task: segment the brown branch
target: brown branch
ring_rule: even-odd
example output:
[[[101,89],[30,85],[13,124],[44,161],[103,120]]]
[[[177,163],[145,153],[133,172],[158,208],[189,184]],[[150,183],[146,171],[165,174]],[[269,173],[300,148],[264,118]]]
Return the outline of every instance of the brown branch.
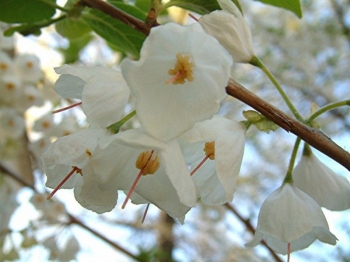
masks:
[[[110,15],[111,17],[116,19],[122,22],[136,30],[146,35],[148,35],[150,31],[151,26],[138,19],[126,13],[114,6],[106,2],[99,0],[81,0],[80,3],[89,7],[92,8],[99,10],[106,14]]]
[[[349,170],[350,170],[350,154],[337,145],[329,138],[320,131],[309,127],[291,117],[254,94],[233,80],[231,78],[226,89],[226,90],[229,95],[234,97],[245,103],[258,111],[284,129],[288,132],[290,132],[298,136],[303,140],[339,163]],[[150,26],[116,8],[115,7],[100,0],[81,0],[82,3],[88,6],[99,10],[112,16],[112,17],[121,21],[146,35],[148,35],[150,31]]]
[[[233,80],[231,78],[228,85],[226,88],[227,93],[245,103],[258,111],[284,129],[288,132],[290,132],[296,135],[306,142],[342,165],[350,171],[350,154],[341,148],[328,137],[320,131],[316,129],[307,126],[291,117],[282,111],[262,99]]]
[[[97,237],[109,244],[116,249],[129,256],[137,261],[143,261],[135,255],[131,253],[116,243],[113,242],[102,235],[101,234],[85,224],[80,220],[66,211],[67,216],[69,217],[69,222],[66,224],[74,224],[78,225],[83,228],[95,235]],[[34,186],[29,183],[23,179],[19,176],[15,174],[8,169],[2,165],[0,163],[0,172],[6,175],[7,175],[16,181],[22,186],[24,186],[32,189],[34,192],[39,193]]]
[[[234,206],[229,203],[227,203],[223,205],[232,212],[245,226],[252,234],[255,234],[255,229],[249,221],[248,219],[243,218],[243,217],[234,207]],[[278,256],[274,250],[270,248],[264,240],[262,240],[261,243],[263,245],[268,249],[270,253],[274,258],[277,262],[282,262],[281,258]]]

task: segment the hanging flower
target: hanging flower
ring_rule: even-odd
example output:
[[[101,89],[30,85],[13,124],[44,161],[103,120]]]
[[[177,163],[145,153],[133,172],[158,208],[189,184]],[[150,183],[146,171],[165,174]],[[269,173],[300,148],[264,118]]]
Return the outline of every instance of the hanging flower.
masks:
[[[286,183],[274,191],[263,203],[258,218],[258,226],[254,238],[245,246],[252,247],[258,245],[261,240],[265,240],[268,245],[275,251],[281,254],[285,254],[308,247],[313,242],[317,239],[322,242],[334,245],[336,244],[337,239],[329,230],[328,224],[324,215],[319,205],[309,196],[295,186],[288,183]]]
[[[225,88],[228,83],[232,61],[226,50],[218,43],[216,39],[206,34],[198,24],[183,26],[172,23],[152,28],[151,32],[142,47],[139,62],[126,59],[121,63],[122,73],[136,99],[136,109],[138,117],[146,132],[155,138],[165,141],[170,141],[191,128],[196,122],[210,118],[219,110],[220,102],[226,95]]]
[[[195,186],[191,178],[179,146],[176,140],[168,142],[157,141],[148,135],[141,129],[133,129],[122,132],[100,141],[100,147],[96,148],[89,166],[82,169],[83,177],[82,186],[74,193],[77,200],[81,205],[98,213],[102,213],[112,210],[116,204],[118,190],[129,192],[132,187],[135,186],[134,192],[148,202],[153,204],[169,214],[170,216],[178,218],[183,216],[190,208],[196,205],[196,191]],[[134,183],[141,171],[142,172],[138,182]],[[107,200],[103,196],[107,196]]]
[[[130,92],[120,72],[115,70],[101,67],[75,67],[67,65],[64,65],[55,69],[56,73],[61,74],[54,87],[56,92],[64,98],[74,98],[82,100],[82,107],[87,117],[87,121],[94,126],[104,128],[118,121],[121,117],[124,111],[124,108],[129,98]]]
[[[205,157],[205,163],[193,174],[193,180],[199,190],[201,200],[208,205],[220,205],[233,200],[233,195],[236,188],[236,183],[239,173],[244,151],[245,137],[245,133],[246,129],[239,123],[222,117],[214,116],[212,119],[196,123],[194,127],[185,133],[181,138],[186,141],[192,143],[184,149],[186,159],[192,164],[192,169],[198,166]],[[200,153],[198,156],[198,147],[201,147]],[[193,147],[194,150],[190,150],[189,147]],[[196,159],[193,158],[197,155]]]
[[[50,188],[56,188],[64,179],[67,175],[73,172],[68,179],[60,188],[74,188],[77,183],[81,178],[81,171],[89,162],[97,145],[98,141],[101,137],[109,135],[108,129],[87,128],[89,129],[82,130],[70,135],[62,137],[58,139],[48,147],[47,151],[42,156],[43,166],[47,177],[46,186]]]
[[[310,196],[321,206],[333,211],[345,210],[350,208],[350,183],[345,177],[339,176],[323,163],[312,153],[311,150],[304,150],[304,154],[293,172],[294,184],[300,189]]]
[[[226,49],[237,63],[248,63],[254,57],[254,51],[251,32],[249,27],[245,19],[242,15],[240,11],[231,0],[218,0],[219,5],[224,10],[218,10],[210,13],[210,14],[202,16],[198,21],[205,31],[217,39]]]

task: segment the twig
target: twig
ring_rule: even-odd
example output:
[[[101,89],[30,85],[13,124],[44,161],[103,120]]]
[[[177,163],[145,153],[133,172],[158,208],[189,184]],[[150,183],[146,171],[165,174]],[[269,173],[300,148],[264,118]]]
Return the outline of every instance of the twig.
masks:
[[[106,2],[99,0],[82,0],[79,2],[91,8],[93,8],[99,10],[122,22],[140,32],[146,35],[148,35],[150,31],[151,26],[138,19],[126,13],[114,6]]]
[[[248,219],[243,218],[241,214],[234,208],[234,206],[228,203],[227,203],[223,205],[232,212],[245,226],[252,234],[255,234],[255,229],[249,221]],[[274,257],[277,262],[282,262],[281,258],[277,255],[275,251],[270,248],[264,240],[262,240],[261,243],[269,250],[270,254]]]
[[[293,133],[312,146],[322,152],[342,165],[350,171],[350,154],[341,148],[328,137],[319,130],[309,127],[291,117],[282,111],[262,99],[242,86],[231,78],[228,85],[226,88],[227,93],[255,109],[274,122],[287,131]]]

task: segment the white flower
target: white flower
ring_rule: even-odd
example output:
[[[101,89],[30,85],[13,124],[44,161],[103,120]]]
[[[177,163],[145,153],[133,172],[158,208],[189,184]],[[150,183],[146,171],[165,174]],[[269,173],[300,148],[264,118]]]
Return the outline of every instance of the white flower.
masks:
[[[198,21],[206,32],[216,38],[226,49],[237,63],[248,63],[254,55],[254,51],[251,32],[249,26],[239,10],[231,0],[218,0],[219,5],[224,10],[218,10],[210,13],[210,14],[202,16]]]
[[[48,147],[47,151],[42,156],[43,165],[47,178],[46,186],[50,188],[56,188],[59,184],[72,169],[72,167],[78,168],[77,172],[79,173],[81,169],[87,165],[90,160],[97,145],[98,139],[109,134],[108,129],[87,128],[89,129],[82,130],[70,135],[62,137],[58,139]],[[80,175],[73,175],[65,182],[61,188],[74,188],[79,179],[81,179]]]
[[[290,252],[306,248],[317,239],[327,244],[335,245],[337,239],[329,230],[328,224],[324,215],[319,205],[309,196],[295,186],[288,183],[286,183],[269,195],[262,205],[258,219],[258,226],[254,238],[245,246],[252,247],[258,245],[263,238],[271,248],[278,253],[283,254],[287,254],[289,248]]]
[[[10,57],[5,53],[0,51],[0,75],[3,75],[7,73],[13,72],[13,63]]]
[[[40,61],[38,57],[34,55],[24,54],[16,57],[14,63],[14,68],[23,82],[27,82],[34,83],[38,81],[42,76],[42,72],[40,66]]]
[[[156,164],[153,175],[152,172],[142,176],[136,186],[134,192],[150,203],[154,204],[166,212],[171,216],[178,218],[183,216],[190,208],[196,205],[196,190],[191,178],[179,146],[176,140],[168,142],[164,142],[156,140],[149,136],[141,129],[133,129],[115,135],[100,141],[101,148],[96,148],[89,166],[83,169],[83,186],[75,194],[78,201],[85,207],[99,213],[110,211],[116,205],[117,197],[117,190],[129,191],[140,171],[137,162],[141,154],[152,152],[151,156],[149,160]],[[103,196],[107,196],[105,200]]]
[[[233,195],[236,188],[236,183],[239,173],[244,151],[245,137],[245,133],[246,129],[239,123],[222,117],[214,116],[212,119],[196,123],[194,127],[183,135],[181,138],[188,142],[193,143],[195,151],[198,151],[198,142],[200,145],[201,158],[196,161],[191,163],[193,169],[199,164],[206,155],[213,159],[207,159],[203,166],[198,169],[193,175],[193,179],[199,190],[200,195],[203,202],[209,205],[220,205],[233,200]],[[189,152],[188,147],[185,156],[191,155],[191,157],[199,154],[196,152]],[[208,149],[205,154],[203,151],[204,148]],[[210,147],[215,151],[211,152]]]
[[[136,99],[136,109],[138,117],[146,132],[155,138],[165,141],[170,141],[191,128],[197,122],[210,118],[218,111],[220,102],[226,95],[225,90],[229,77],[232,60],[226,50],[215,39],[204,32],[200,25],[196,24],[185,26],[172,23],[152,28],[150,34],[143,44],[139,61],[124,60],[121,65],[123,75]]]
[[[65,98],[74,98],[81,99],[83,109],[87,117],[87,121],[92,125],[98,127],[106,127],[118,121],[121,117],[124,111],[124,107],[128,101],[130,93],[125,81],[119,71],[114,70],[102,67],[75,67],[67,65],[64,65],[55,69],[56,73],[61,74],[54,86],[56,92]]]
[[[303,155],[300,161],[293,172],[293,179],[296,186],[310,196],[321,206],[333,211],[345,210],[350,208],[350,183],[346,178],[338,175],[320,161],[318,159],[311,151],[309,155]]]

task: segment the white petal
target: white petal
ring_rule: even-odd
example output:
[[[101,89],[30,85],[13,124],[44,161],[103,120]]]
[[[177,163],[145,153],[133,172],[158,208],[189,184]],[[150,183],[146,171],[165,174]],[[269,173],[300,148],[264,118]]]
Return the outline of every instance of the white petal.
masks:
[[[120,120],[130,95],[130,92],[120,72],[113,70],[106,70],[102,79],[101,76],[93,76],[86,81],[82,95],[82,107],[87,117],[87,121],[92,125],[104,128]]]
[[[232,62],[228,54],[215,39],[206,35],[199,25],[180,26],[172,23],[151,29],[151,33],[144,43],[141,52],[141,57],[139,61],[124,60],[121,65],[123,75],[136,99],[136,108],[138,116],[147,133],[156,138],[165,141],[171,140],[191,128],[195,122],[209,118],[218,111],[220,102],[225,96],[225,87],[229,78],[229,68]],[[177,85],[165,83],[171,77],[168,73],[169,69],[173,68],[176,62],[176,54],[190,54],[194,64],[193,71],[194,81]]]
[[[99,214],[111,211],[115,207],[117,203],[118,193],[116,188],[110,187],[95,183],[96,182],[89,180],[86,179],[78,181],[80,182],[75,186],[74,193],[76,199],[82,206]]]
[[[314,154],[307,156],[303,156],[293,172],[293,177],[295,185],[310,196],[321,206],[333,211],[345,210],[350,208],[350,183],[346,178],[338,175],[320,161],[317,158]]]
[[[329,232],[328,224],[325,217],[317,203],[310,197],[296,187],[289,184],[284,184],[270,195],[264,202],[261,208],[258,219],[258,225],[256,233],[252,241],[246,244],[249,247],[257,245],[261,239],[265,240],[269,246],[277,252],[283,254],[287,254],[287,245],[291,242],[291,251],[307,248],[314,240],[318,239],[323,242],[330,244],[335,245],[337,240],[335,236]]]

